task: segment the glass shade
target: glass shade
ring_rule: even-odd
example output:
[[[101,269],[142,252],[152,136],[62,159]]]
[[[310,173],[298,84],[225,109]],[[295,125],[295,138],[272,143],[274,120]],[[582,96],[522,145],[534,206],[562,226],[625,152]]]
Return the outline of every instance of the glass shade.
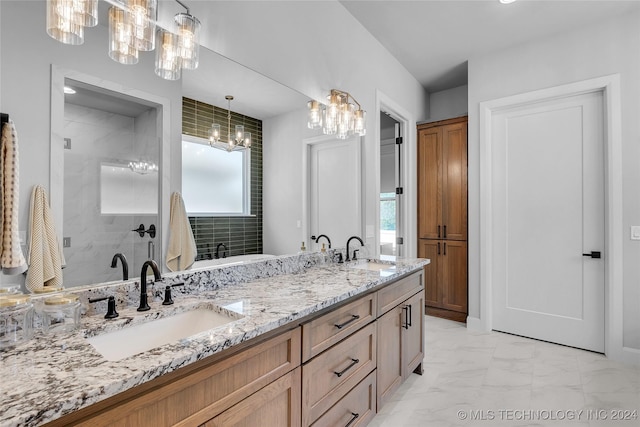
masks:
[[[244,139],[244,144],[243,142],[244,147],[249,148],[251,147],[251,142],[252,144],[251,137],[251,133],[246,131]]]
[[[152,51],[155,47],[155,41],[156,27],[155,23],[157,12],[157,0],[127,0],[126,5],[130,15],[133,34],[132,32],[135,48],[141,51]]]
[[[98,0],[73,0],[75,12],[75,17],[76,23],[85,27],[95,27],[98,23]]]
[[[209,130],[209,139],[210,143],[216,143],[220,141],[220,125],[218,124],[212,124],[211,128]]]
[[[179,49],[178,47],[179,54],[182,60],[182,69],[194,70],[198,67],[199,59],[199,45],[200,29],[201,25],[199,20],[190,14],[184,13],[179,13],[174,18],[177,25],[178,43]]]
[[[366,111],[360,109],[355,112],[354,117],[354,132],[363,137],[366,133],[365,123],[366,121]]]
[[[138,52],[133,43],[133,31],[128,14],[127,12],[117,7],[113,6],[109,9],[109,57],[115,61],[124,64],[136,64],[138,61]]]
[[[322,105],[318,101],[312,100],[307,103],[308,109],[308,122],[307,124],[309,129],[314,129],[322,126]]]
[[[84,43],[84,26],[79,23],[80,19],[74,4],[75,0],[47,0],[47,9],[46,20],[47,34],[54,39],[65,44],[74,45],[80,45]]]
[[[339,113],[337,129],[336,136],[339,139],[345,139],[349,137],[353,132],[353,126],[352,128],[353,121],[353,117],[354,105],[349,103],[344,103],[339,106]]]
[[[236,125],[235,128],[235,137],[233,140],[237,143],[241,145],[243,141],[245,136],[244,127],[243,125]],[[230,141],[231,143],[231,139],[230,137]]]
[[[168,80],[176,80],[181,78],[181,61],[178,52],[178,37],[176,34],[160,29],[159,29],[157,34],[158,44],[156,51],[156,56],[155,73],[162,78]]]

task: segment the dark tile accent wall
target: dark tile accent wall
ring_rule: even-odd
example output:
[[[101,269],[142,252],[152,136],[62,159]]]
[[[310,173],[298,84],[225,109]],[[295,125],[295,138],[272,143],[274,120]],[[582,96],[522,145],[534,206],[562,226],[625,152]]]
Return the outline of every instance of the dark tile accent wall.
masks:
[[[198,259],[206,259],[213,258],[218,244],[223,243],[227,246],[228,250],[227,256],[262,253],[263,248],[262,213],[262,121],[257,119],[239,114],[231,111],[231,127],[235,130],[235,125],[244,124],[246,132],[251,132],[252,137],[250,182],[251,202],[251,217],[189,217],[198,250]],[[221,135],[227,135],[227,109],[210,105],[202,102],[187,98],[183,98],[182,133],[197,137],[208,138],[208,130],[213,122],[221,124]]]

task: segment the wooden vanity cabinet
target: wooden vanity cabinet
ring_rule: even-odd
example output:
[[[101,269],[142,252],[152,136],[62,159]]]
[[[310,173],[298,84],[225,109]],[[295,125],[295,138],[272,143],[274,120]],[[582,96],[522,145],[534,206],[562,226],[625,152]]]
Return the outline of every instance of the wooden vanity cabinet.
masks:
[[[384,292],[384,296],[379,295],[379,308],[386,307],[387,311],[379,310],[382,314],[377,321],[378,342],[377,389],[377,410],[380,410],[390,397],[411,373],[415,371],[422,374],[422,362],[424,354],[424,337],[423,333],[424,299],[422,273],[416,273],[380,291]],[[396,305],[391,306],[384,301],[394,301]]]

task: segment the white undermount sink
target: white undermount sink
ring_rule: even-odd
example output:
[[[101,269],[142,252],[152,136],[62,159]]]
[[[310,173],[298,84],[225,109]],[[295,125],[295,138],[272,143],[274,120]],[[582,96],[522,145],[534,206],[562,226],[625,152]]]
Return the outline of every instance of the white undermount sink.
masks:
[[[387,270],[395,270],[396,267],[395,264],[391,263],[376,262],[376,261],[371,260],[369,261],[361,261],[356,264],[351,266],[351,268],[358,269],[374,271]]]
[[[194,335],[238,320],[242,316],[232,317],[224,313],[218,312],[205,308],[199,308],[190,311],[128,327],[118,330],[87,338],[86,339],[104,358],[110,361],[117,361]]]

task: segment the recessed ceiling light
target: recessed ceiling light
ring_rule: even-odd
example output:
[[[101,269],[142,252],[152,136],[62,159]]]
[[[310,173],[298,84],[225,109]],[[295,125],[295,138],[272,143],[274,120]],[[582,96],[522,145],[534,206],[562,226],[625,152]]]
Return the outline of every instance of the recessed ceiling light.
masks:
[[[509,4],[514,2],[517,0],[498,0],[501,2],[499,3],[505,4]]]
[[[68,86],[64,86],[64,93],[67,94],[75,94],[76,92],[77,91]]]

